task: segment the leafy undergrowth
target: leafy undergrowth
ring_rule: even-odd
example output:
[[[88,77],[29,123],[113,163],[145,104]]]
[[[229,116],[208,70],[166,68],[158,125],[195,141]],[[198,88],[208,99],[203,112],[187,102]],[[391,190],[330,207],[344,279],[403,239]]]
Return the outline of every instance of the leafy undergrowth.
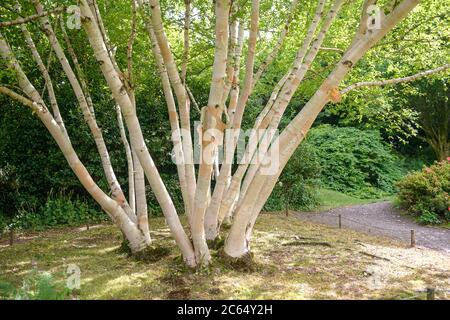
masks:
[[[5,240],[0,241],[0,282],[7,282],[18,287],[33,268],[51,273],[56,280],[64,282],[67,276],[65,272],[69,264],[77,264],[81,270],[81,289],[78,293],[78,299],[414,299],[425,299],[425,293],[418,292],[430,287],[442,290],[450,290],[450,256],[433,250],[407,248],[391,240],[370,236],[356,232],[303,222],[291,217],[273,214],[262,214],[257,223],[253,241],[253,263],[242,269],[222,258],[220,247],[213,251],[214,262],[210,267],[201,269],[195,272],[184,267],[174,243],[161,218],[152,219],[154,248],[162,247],[165,254],[160,256],[160,260],[146,262],[131,258],[119,250],[122,241],[120,232],[113,226],[107,224],[91,227],[89,231],[84,228],[59,229],[38,233],[21,234],[19,243],[9,248]],[[450,291],[438,291],[435,298],[450,299]]]

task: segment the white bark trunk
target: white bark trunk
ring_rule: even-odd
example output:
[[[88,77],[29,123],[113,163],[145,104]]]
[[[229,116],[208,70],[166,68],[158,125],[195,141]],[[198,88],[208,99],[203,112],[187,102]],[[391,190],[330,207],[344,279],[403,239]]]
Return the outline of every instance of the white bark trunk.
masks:
[[[132,252],[137,252],[145,248],[145,243],[142,234],[133,222],[129,218],[117,201],[110,198],[99,188],[79,159],[68,138],[48,110],[40,95],[28,79],[19,64],[1,33],[0,36],[0,52],[3,58],[7,63],[9,68],[15,71],[19,86],[29,99],[19,95],[4,87],[0,87],[0,92],[6,94],[31,108],[37,115],[46,127],[56,142],[73,171],[86,190],[103,208],[122,231],[129,241]]]
[[[302,45],[299,49],[292,68],[287,73],[279,82],[273,91],[268,103],[256,121],[254,128],[256,130],[265,130],[271,123],[273,128],[277,126],[282,115],[290,99],[284,96],[294,95],[295,89],[293,89],[294,81],[300,83],[308,68],[301,68],[307,51],[310,46],[320,21],[323,10],[325,4],[325,0],[319,0],[314,16]],[[236,195],[239,193],[239,200],[236,207],[241,203],[256,172],[260,165],[252,165],[246,175],[242,187],[240,194],[239,187],[250,163],[248,162],[239,166],[237,171],[233,176],[231,183],[225,198],[223,199],[219,214],[219,224],[231,208],[235,202]],[[257,144],[248,147],[246,153],[246,159],[252,159],[257,149]],[[316,40],[321,43],[323,40],[324,31],[328,28],[334,16],[330,16],[322,29],[322,38]],[[310,57],[314,57],[317,51],[311,50]],[[274,115],[278,115],[277,119]]]
[[[147,201],[146,197],[145,176],[143,169],[139,161],[135,151],[132,148],[132,154],[134,170],[134,180],[136,203],[136,213],[138,224],[138,228],[140,229],[144,236],[145,241],[147,245],[151,244],[151,239],[149,226],[148,211]]]
[[[216,38],[213,71],[208,103],[204,110],[204,117],[202,125],[202,129],[204,133],[206,132],[214,134],[213,130],[223,131],[222,124],[222,114],[224,110],[223,99],[222,99],[225,89],[226,67],[228,47],[229,25],[229,18],[230,0],[216,0],[216,23],[215,30]],[[214,155],[215,157],[218,141],[223,138],[219,136],[207,137],[202,133],[202,149],[201,162],[199,168],[198,181],[195,196],[195,208],[191,227],[193,242],[198,263],[203,264],[208,264],[210,260],[210,255],[205,236],[204,221],[206,210],[208,206],[208,193],[210,189],[211,177]]]
[[[239,97],[237,104],[236,111],[233,116],[233,122],[231,125],[233,129],[240,129],[245,107],[253,87],[253,72],[259,21],[259,0],[253,0],[252,2],[251,21],[248,45],[248,51],[246,59],[246,72],[244,82],[244,86]],[[222,165],[217,183],[214,190],[211,203],[206,212],[206,223],[207,239],[215,239],[218,234],[218,221],[220,205],[225,191],[228,185],[231,172],[233,155],[237,144],[237,139],[231,139],[230,150],[226,150],[226,155],[224,163]]]
[[[131,209],[136,215],[136,200],[135,191],[134,172],[133,159],[131,149],[127,138],[126,133],[123,122],[121,111],[119,106],[116,106],[117,120],[120,134],[123,145],[124,145],[127,163],[129,188],[128,199]]]
[[[61,64],[62,68],[68,79],[74,91],[76,97],[81,109],[86,122],[94,138],[102,163],[105,176],[111,189],[111,196],[118,201],[131,220],[136,221],[136,217],[129,206],[112,167],[108,151],[101,130],[98,126],[93,111],[93,105],[91,99],[85,98],[88,91],[86,84],[83,89],[73,70],[51,26],[47,16],[42,16],[40,20],[41,25],[57,57]],[[38,0],[32,0],[38,14],[44,12],[42,5]],[[71,50],[75,66],[79,70],[80,81],[84,83],[83,77],[77,59]],[[69,50],[71,49],[69,42]]]
[[[194,199],[196,187],[195,172],[193,156],[193,151],[189,112],[190,112],[189,100],[187,96],[186,88],[182,82],[167,39],[163,26],[161,15],[160,5],[158,0],[149,0],[151,11],[151,17],[153,28],[165,66],[171,83],[177,98],[180,115],[182,134],[182,140],[186,179],[187,186],[188,186],[187,190],[189,197],[189,209],[188,216],[191,215],[194,208]]]
[[[135,150],[138,158],[141,164],[152,189],[160,205],[172,234],[182,252],[185,262],[190,266],[196,266],[194,254],[191,243],[182,226],[171,198],[168,193],[150,154],[145,144],[139,122],[136,115],[132,102],[126,91],[125,87],[113,65],[112,61],[109,57],[99,29],[86,0],[81,0],[81,14],[84,16],[83,25],[103,74],[113,95],[115,100],[121,108],[130,136],[131,145]]]
[[[170,84],[170,80],[163,60],[159,46],[150,21],[144,15],[144,21],[146,30],[150,38],[152,45],[152,50],[158,69],[162,83],[163,90],[168,110],[170,126],[171,126],[171,137],[174,148],[174,157],[177,168],[179,182],[185,208],[185,213],[190,221],[191,217],[190,198],[190,193],[188,189],[186,172],[185,159],[181,136],[180,133],[179,119],[172,91]]]

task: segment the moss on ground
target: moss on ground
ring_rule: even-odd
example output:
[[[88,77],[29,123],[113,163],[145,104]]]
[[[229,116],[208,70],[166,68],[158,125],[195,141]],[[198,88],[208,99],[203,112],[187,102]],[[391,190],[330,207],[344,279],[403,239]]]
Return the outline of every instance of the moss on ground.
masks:
[[[69,264],[77,264],[81,270],[81,282],[80,299],[382,299],[387,298],[404,299],[414,297],[425,298],[425,294],[417,293],[431,286],[450,290],[450,259],[448,255],[425,249],[410,249],[405,245],[388,239],[375,237],[361,233],[305,222],[279,214],[262,214],[258,220],[251,246],[253,257],[244,261],[231,261],[220,254],[224,244],[219,244],[212,249],[213,264],[195,271],[185,267],[179,252],[162,218],[151,219],[153,246],[145,253],[143,259],[132,259],[125,253],[118,250],[122,242],[122,235],[114,226],[107,224],[86,228],[64,228],[44,232],[19,234],[18,244],[9,248],[6,238],[0,242],[0,281],[12,283],[16,287],[20,286],[24,277],[36,266],[39,270],[51,272],[55,279],[63,281],[67,278],[66,270]],[[450,298],[449,293],[440,292],[436,298]]]

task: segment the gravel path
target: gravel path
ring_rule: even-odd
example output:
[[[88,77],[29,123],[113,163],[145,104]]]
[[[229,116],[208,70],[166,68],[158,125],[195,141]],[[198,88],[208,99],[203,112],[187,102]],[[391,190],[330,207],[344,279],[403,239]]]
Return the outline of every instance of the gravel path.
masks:
[[[393,208],[390,202],[381,202],[369,204],[343,207],[320,213],[295,212],[295,215],[300,219],[334,226],[338,227],[338,215],[341,215],[342,228],[346,228],[365,232],[373,234],[387,236],[396,238],[406,243],[410,243],[411,235],[411,230],[415,230],[416,245],[439,250],[450,253],[450,230],[442,228],[418,225],[412,218],[401,214],[399,210]]]

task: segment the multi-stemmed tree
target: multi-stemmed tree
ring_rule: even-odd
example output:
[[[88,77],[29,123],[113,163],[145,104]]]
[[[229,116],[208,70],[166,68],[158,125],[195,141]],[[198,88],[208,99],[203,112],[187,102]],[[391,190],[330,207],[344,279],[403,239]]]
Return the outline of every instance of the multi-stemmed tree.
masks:
[[[250,253],[250,242],[254,224],[288,160],[302,141],[316,118],[327,103],[340,101],[340,83],[365,53],[406,17],[418,4],[420,0],[385,1],[377,7],[375,0],[356,1],[330,0],[292,1],[277,41],[262,63],[255,67],[257,43],[263,39],[260,35],[260,1],[215,0],[214,60],[207,104],[201,110],[200,125],[194,128],[191,123],[190,109],[196,102],[187,84],[191,23],[196,9],[195,4],[185,0],[183,39],[184,47],[180,69],[170,47],[159,0],[131,0],[132,24],[127,46],[127,65],[123,70],[116,60],[114,48],[95,0],[81,0],[69,7],[44,8],[39,0],[32,0],[36,14],[23,17],[19,1],[10,6],[19,18],[0,22],[1,27],[19,28],[45,84],[46,99],[35,87],[25,73],[20,61],[6,38],[8,34],[0,33],[0,50],[3,61],[16,83],[0,85],[0,92],[22,103],[35,113],[53,137],[79,181],[124,234],[133,253],[138,253],[151,245],[145,190],[145,176],[161,208],[167,223],[187,265],[193,267],[211,262],[208,243],[216,239],[224,220],[232,223],[224,245],[224,253],[233,258],[242,258]],[[146,145],[136,111],[135,83],[133,78],[133,44],[141,21],[152,45],[152,52],[159,74],[168,111],[173,145],[173,159],[176,165],[187,222],[186,229],[181,223],[175,207],[151,155],[152,146]],[[69,82],[95,142],[110,190],[101,190],[77,155],[65,127],[52,77],[27,28],[28,23],[39,23],[41,29]],[[128,198],[122,189],[116,177],[102,133],[95,116],[95,104],[90,93],[93,89],[88,86],[82,60],[78,59],[71,45],[65,26],[76,26],[79,21],[87,39],[86,44],[93,53],[117,107],[117,119],[126,153],[129,177]],[[306,31],[290,68],[278,81],[267,103],[253,123],[255,131],[250,134],[250,142],[240,155],[247,160],[233,166],[238,148],[239,134],[249,97],[269,66],[278,57],[296,12],[304,7],[314,6],[314,12],[306,23]],[[337,51],[341,54],[334,67],[302,109],[278,135],[276,130],[287,107],[297,89],[301,84],[321,50]],[[325,48],[323,44],[342,7],[359,7],[359,24],[354,26],[354,35],[347,49]],[[200,134],[200,157],[198,165],[195,161],[193,133]],[[382,81],[375,84],[360,84],[347,88],[345,92],[364,85],[383,85],[388,83]],[[222,145],[224,151],[222,164],[218,164],[218,148]],[[399,79],[397,82],[413,80],[414,78]]]

